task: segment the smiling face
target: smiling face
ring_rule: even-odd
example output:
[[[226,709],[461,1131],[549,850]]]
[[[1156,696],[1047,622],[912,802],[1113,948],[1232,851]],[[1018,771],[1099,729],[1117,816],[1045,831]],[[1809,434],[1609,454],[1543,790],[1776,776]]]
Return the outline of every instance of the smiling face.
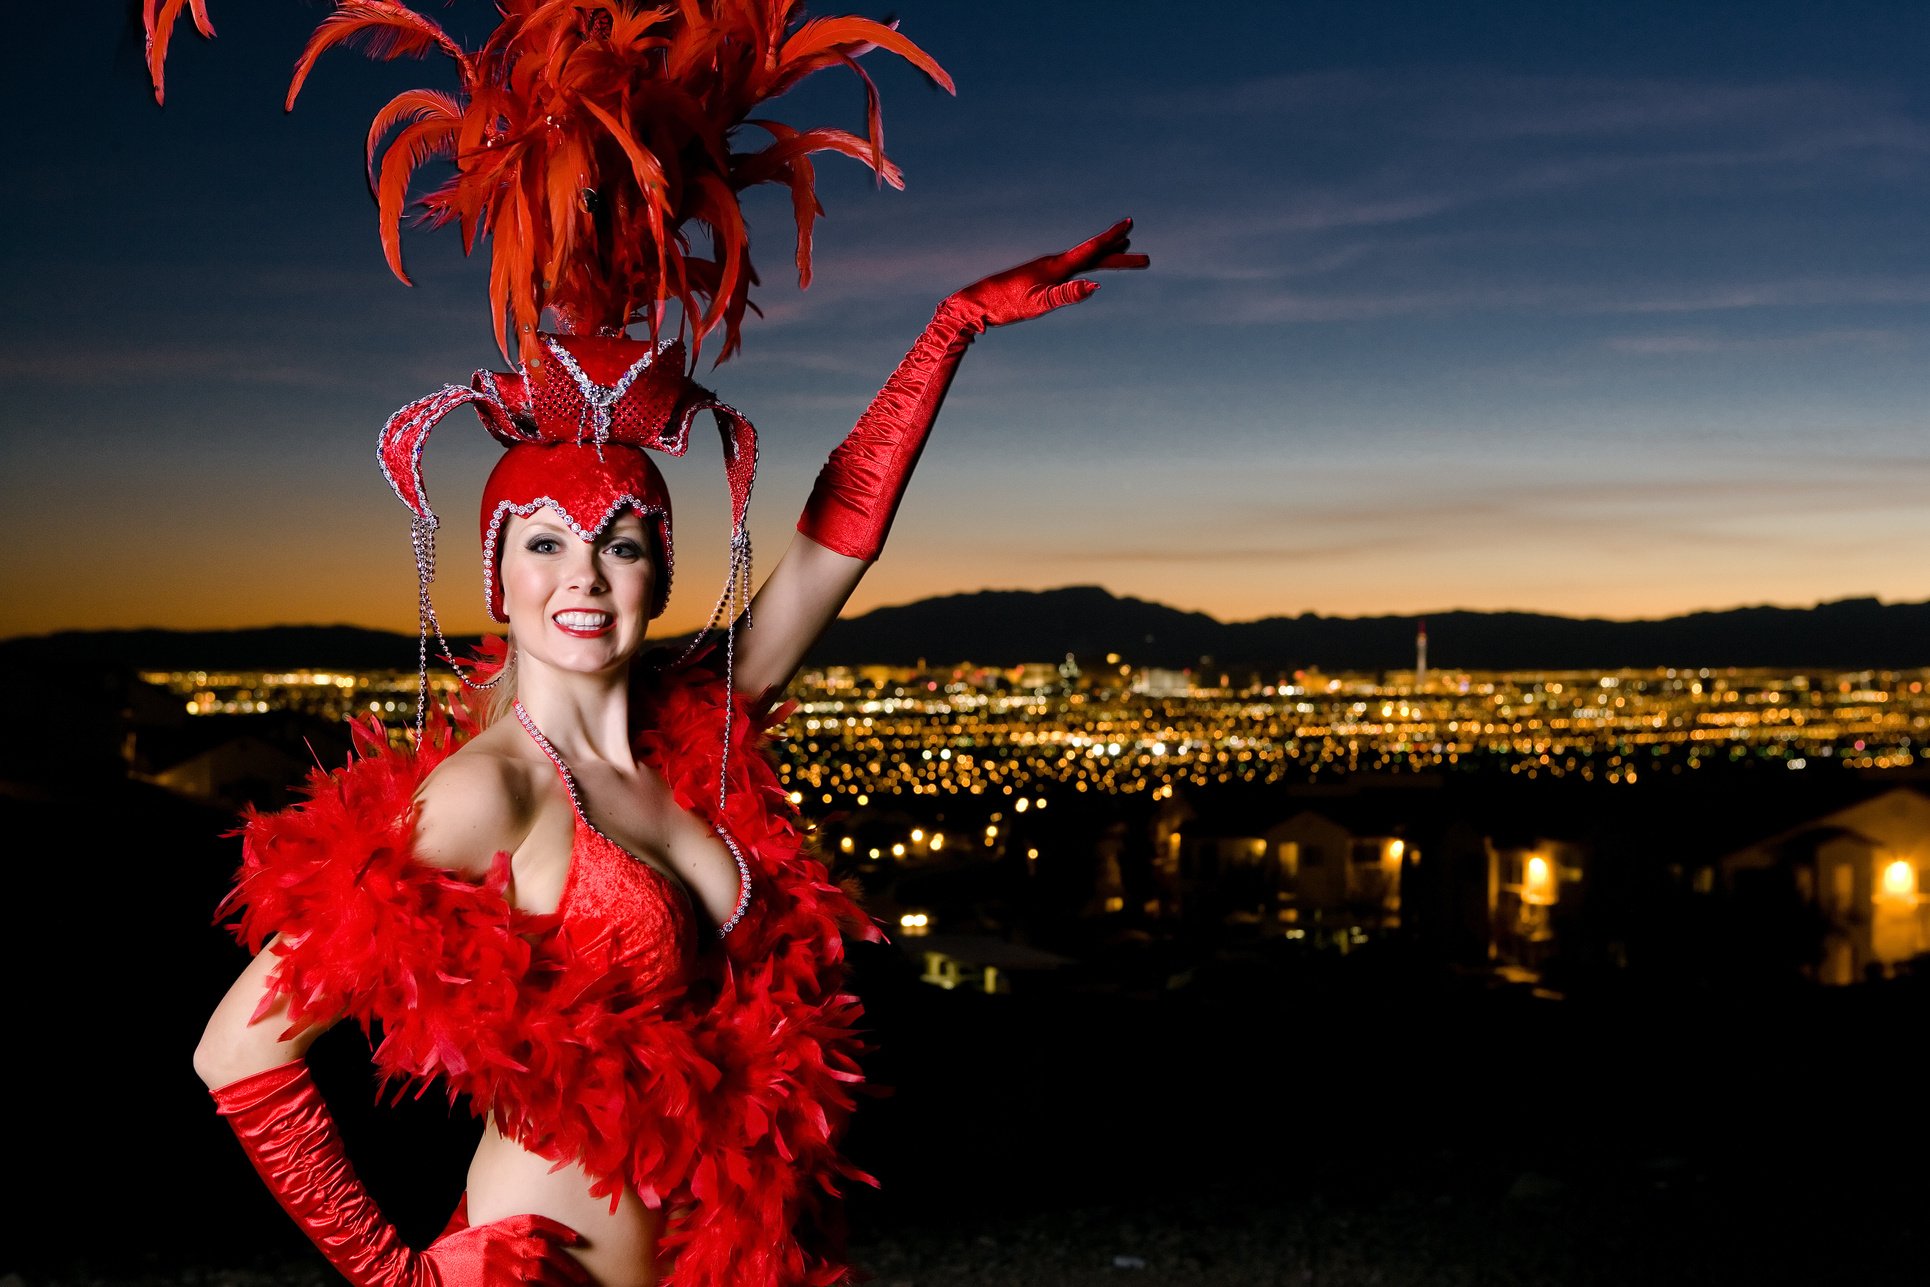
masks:
[[[627,508],[592,541],[580,540],[554,511],[545,505],[526,516],[508,515],[500,544],[503,603],[520,654],[569,672],[600,673],[624,665],[641,645],[659,571],[644,521]]]

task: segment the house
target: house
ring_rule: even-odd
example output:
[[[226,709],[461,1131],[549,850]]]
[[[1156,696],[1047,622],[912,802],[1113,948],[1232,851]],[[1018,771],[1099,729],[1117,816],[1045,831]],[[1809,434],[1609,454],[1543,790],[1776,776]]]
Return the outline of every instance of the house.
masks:
[[[1303,808],[1270,823],[1261,818],[1187,818],[1176,822],[1161,838],[1171,858],[1180,899],[1189,916],[1257,925],[1266,933],[1308,939],[1346,949],[1373,935],[1399,927],[1403,870],[1413,856],[1405,839],[1391,834],[1358,833],[1322,811]]]
[[[1717,864],[1724,893],[1757,913],[1781,901],[1805,908],[1815,941],[1804,945],[1813,976],[1821,983],[1839,985],[1894,973],[1897,966],[1930,951],[1930,911],[1920,890],[1930,864],[1930,797],[1914,787],[1896,787],[1871,798],[1805,822],[1724,855]]]
[[[188,798],[229,809],[238,809],[247,802],[281,802],[303,779],[308,765],[283,747],[251,733],[237,733],[160,769],[132,775]]]
[[[1489,961],[1533,972],[1543,969],[1556,952],[1562,923],[1576,921],[1585,887],[1588,847],[1574,841],[1538,836],[1525,843],[1498,843],[1488,836],[1483,839],[1487,867],[1486,894]]]

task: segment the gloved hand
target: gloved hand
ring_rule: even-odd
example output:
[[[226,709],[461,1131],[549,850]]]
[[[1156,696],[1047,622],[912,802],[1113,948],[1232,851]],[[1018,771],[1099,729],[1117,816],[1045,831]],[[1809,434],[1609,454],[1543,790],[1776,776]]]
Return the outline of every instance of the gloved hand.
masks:
[[[878,558],[911,473],[966,348],[976,335],[991,327],[1027,320],[1088,297],[1100,287],[1077,274],[1100,270],[1145,268],[1150,262],[1146,255],[1128,253],[1132,221],[1128,219],[1066,252],[1044,256],[986,278],[948,297],[888,382],[824,466],[799,521],[797,530],[823,546],[850,557],[871,560]]]
[[[537,1282],[549,1287],[591,1287],[590,1275],[563,1248],[581,1240],[577,1233],[548,1218],[528,1214],[461,1230],[420,1253],[406,1245],[355,1176],[330,1113],[302,1059],[214,1089],[213,1100],[272,1194],[340,1273],[359,1287],[480,1287],[509,1282]]]
[[[1082,301],[1099,289],[1099,282],[1078,278],[1077,274],[1101,270],[1146,268],[1150,262],[1148,255],[1127,253],[1133,221],[1126,218],[1099,235],[1064,252],[1043,256],[986,278],[960,290],[941,304],[940,314],[950,312],[960,325],[979,333],[985,329],[1031,319],[1065,305]]]
[[[521,1214],[444,1235],[416,1256],[433,1272],[433,1281],[444,1287],[501,1287],[505,1284],[535,1283],[548,1287],[592,1287],[592,1279],[580,1263],[560,1249],[582,1240],[573,1229],[545,1216]]]

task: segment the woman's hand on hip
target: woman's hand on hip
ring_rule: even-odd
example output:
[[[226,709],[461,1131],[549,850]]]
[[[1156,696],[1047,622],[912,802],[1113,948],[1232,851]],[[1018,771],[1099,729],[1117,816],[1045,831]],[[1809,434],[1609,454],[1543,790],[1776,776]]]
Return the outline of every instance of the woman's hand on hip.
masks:
[[[511,1283],[531,1283],[546,1287],[594,1287],[594,1281],[585,1267],[565,1249],[582,1242],[581,1234],[554,1219],[526,1213],[463,1229],[439,1239],[419,1254],[424,1267],[432,1270],[437,1287],[496,1287]]]

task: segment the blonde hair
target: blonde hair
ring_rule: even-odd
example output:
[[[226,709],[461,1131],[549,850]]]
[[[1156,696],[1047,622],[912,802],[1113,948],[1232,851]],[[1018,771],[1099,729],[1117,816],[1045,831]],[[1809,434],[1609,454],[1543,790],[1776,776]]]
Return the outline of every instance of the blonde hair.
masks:
[[[510,714],[517,695],[517,677],[516,672],[517,654],[511,634],[506,641],[507,654],[497,682],[487,689],[478,692],[474,708],[478,730],[485,729]]]

